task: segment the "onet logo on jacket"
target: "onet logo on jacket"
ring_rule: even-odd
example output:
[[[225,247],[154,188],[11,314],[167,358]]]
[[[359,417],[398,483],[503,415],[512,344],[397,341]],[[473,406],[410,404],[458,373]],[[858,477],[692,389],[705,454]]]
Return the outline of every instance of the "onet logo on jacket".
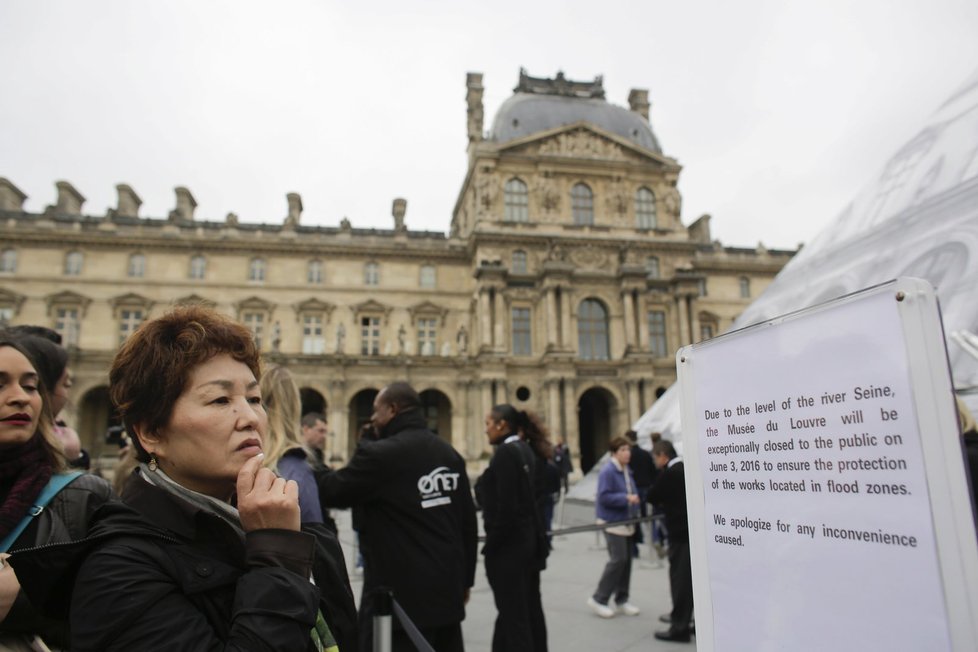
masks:
[[[451,472],[447,466],[440,466],[427,474],[420,477],[417,484],[418,490],[421,496],[421,505],[423,509],[452,503],[451,497],[447,494],[457,490],[459,474]]]

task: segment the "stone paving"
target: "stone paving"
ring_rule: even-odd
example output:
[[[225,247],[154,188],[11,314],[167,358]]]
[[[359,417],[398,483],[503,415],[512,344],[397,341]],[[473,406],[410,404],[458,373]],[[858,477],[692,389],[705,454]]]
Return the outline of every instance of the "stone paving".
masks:
[[[671,609],[668,582],[668,562],[650,559],[650,550],[646,545],[632,569],[630,601],[642,609],[642,614],[632,617],[619,615],[611,619],[603,619],[594,614],[585,603],[594,590],[607,558],[602,536],[589,532],[556,537],[547,570],[542,574],[542,594],[548,629],[549,649],[553,652],[633,652],[655,650],[696,650],[695,637],[692,643],[671,643],[654,640],[652,632],[668,627],[657,620]],[[480,559],[463,629],[467,652],[489,652],[496,610]],[[594,523],[593,504],[567,500],[563,513],[563,527]],[[349,512],[340,511],[335,513],[350,568],[354,560],[353,535],[350,529]],[[351,570],[351,581],[358,601],[361,588],[360,577]],[[555,513],[555,529],[561,526]]]

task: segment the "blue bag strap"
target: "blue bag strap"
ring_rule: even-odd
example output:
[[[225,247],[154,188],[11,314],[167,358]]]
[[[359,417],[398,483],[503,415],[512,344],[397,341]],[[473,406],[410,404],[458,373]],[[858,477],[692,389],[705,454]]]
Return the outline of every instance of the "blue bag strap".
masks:
[[[12,545],[35,517],[39,515],[47,505],[59,492],[83,473],[79,471],[52,475],[47,484],[35,500],[27,514],[18,524],[0,543],[0,553],[6,553]]]

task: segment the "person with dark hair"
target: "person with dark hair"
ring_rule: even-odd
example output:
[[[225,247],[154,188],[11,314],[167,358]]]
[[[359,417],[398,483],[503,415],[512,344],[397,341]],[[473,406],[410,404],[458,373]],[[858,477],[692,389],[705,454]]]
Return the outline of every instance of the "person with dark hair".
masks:
[[[569,489],[569,476],[573,471],[573,464],[570,451],[564,439],[561,437],[554,446],[553,457],[553,461],[559,472],[561,487],[565,494]]]
[[[106,505],[98,512],[87,540],[63,549],[40,549],[26,553],[33,577],[48,583],[37,597],[52,609],[70,598],[71,649],[82,652],[145,649],[238,649],[323,650],[352,649],[356,639],[355,608],[339,543],[321,524],[301,524],[297,485],[262,466],[267,424],[259,386],[259,353],[249,329],[203,306],[186,306],[144,323],[120,348],[110,368],[110,396],[125,425],[139,466],[123,486],[123,504]],[[43,575],[50,556],[80,556],[71,573]]]
[[[44,649],[42,645],[67,647],[69,643],[67,618],[49,618],[28,595],[33,583],[31,575],[18,569],[19,551],[83,538],[87,534],[89,518],[98,507],[113,498],[107,481],[94,476],[65,472],[65,460],[60,443],[54,435],[49,393],[45,384],[45,374],[38,372],[43,366],[32,359],[32,349],[25,344],[25,340],[37,340],[31,336],[19,337],[8,332],[0,335],[0,649]]]
[[[673,607],[670,617],[671,626],[668,630],[654,632],[655,639],[679,642],[690,642],[693,609],[693,595],[689,545],[688,520],[686,508],[686,493],[683,462],[678,456],[672,443],[667,440],[660,440],[653,445],[652,456],[661,472],[649,492],[648,501],[654,505],[659,505],[664,509],[666,527],[669,534],[669,574]]]
[[[396,600],[432,647],[439,652],[463,651],[461,624],[475,576],[477,539],[477,524],[465,462],[453,447],[427,428],[418,393],[407,383],[396,382],[385,387],[376,395],[371,419],[372,433],[362,436],[348,466],[322,477],[319,494],[325,506],[356,508],[364,566],[364,581],[360,614],[362,651],[372,650],[372,622],[380,587],[390,588]],[[392,650],[415,650],[406,631],[395,621],[392,634]]]
[[[10,326],[5,331],[19,339],[37,365],[37,370],[43,379],[50,395],[50,409],[55,420],[54,433],[60,441],[69,466],[86,470],[90,467],[90,458],[87,452],[83,449],[77,432],[59,419],[59,415],[69,401],[69,391],[73,383],[72,376],[68,365],[69,361],[68,353],[61,345],[61,336],[55,331],[46,327],[29,325]]]
[[[656,475],[656,468],[651,454],[639,445],[637,433],[633,430],[627,430],[624,436],[631,443],[631,452],[630,459],[628,464],[632,474],[639,499],[639,514],[643,517],[647,516],[646,497]],[[639,557],[639,546],[644,541],[643,524],[639,523],[635,528],[635,532],[631,540],[631,553],[633,557]]]
[[[617,613],[609,605],[610,598],[614,597],[618,610],[625,615],[636,616],[641,610],[629,601],[630,577],[632,563],[631,538],[636,530],[633,524],[609,526],[604,530],[609,558],[595,592],[587,601],[588,606],[600,617],[611,618]],[[633,444],[628,437],[616,436],[609,443],[610,460],[600,470],[596,499],[597,522],[601,524],[632,519],[638,514],[639,497],[629,464]]]
[[[543,652],[547,651],[547,635],[540,591],[540,572],[545,567],[548,550],[540,505],[537,500],[537,467],[540,458],[549,448],[545,430],[536,416],[515,409],[512,405],[504,404],[493,407],[485,419],[488,440],[496,449],[486,470],[477,483],[476,494],[483,511],[486,539],[483,551],[487,578],[492,589],[497,612],[492,643],[492,652],[513,651]]]

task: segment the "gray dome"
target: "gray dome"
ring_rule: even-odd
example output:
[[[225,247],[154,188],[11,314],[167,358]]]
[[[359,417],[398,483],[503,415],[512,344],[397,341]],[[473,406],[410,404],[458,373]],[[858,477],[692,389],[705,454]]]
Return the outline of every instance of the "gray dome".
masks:
[[[624,108],[610,104],[603,99],[560,96],[518,92],[503,103],[495,117],[489,139],[500,144],[561,126],[583,121],[620,136],[648,150],[661,154],[661,148],[648,123],[641,115]]]

